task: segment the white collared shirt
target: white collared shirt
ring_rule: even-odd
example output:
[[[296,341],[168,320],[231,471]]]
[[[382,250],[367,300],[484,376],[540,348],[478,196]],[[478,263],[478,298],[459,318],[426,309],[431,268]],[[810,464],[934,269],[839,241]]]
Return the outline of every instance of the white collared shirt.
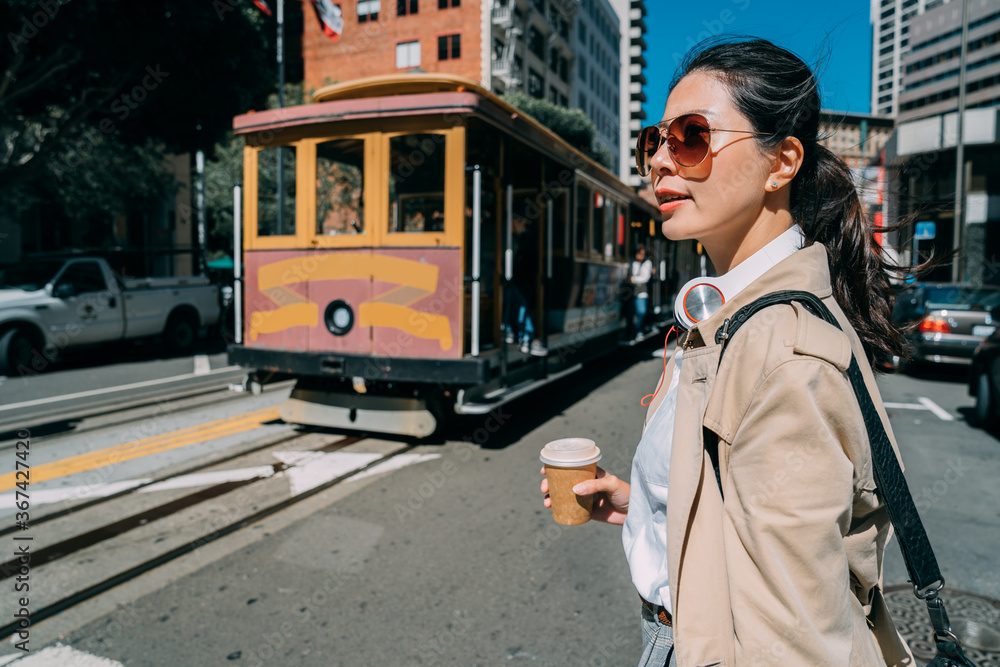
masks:
[[[664,398],[646,424],[633,459],[630,481],[631,487],[628,512],[623,528],[622,539],[633,582],[639,594],[651,603],[661,605],[672,613],[667,560],[667,529],[666,502],[679,378],[683,360],[683,350],[678,348],[674,356],[675,366]],[[795,224],[791,229],[774,239],[758,252],[765,252],[776,259],[788,257],[803,246],[802,230]],[[725,295],[728,301],[760,276],[755,276],[731,294]]]

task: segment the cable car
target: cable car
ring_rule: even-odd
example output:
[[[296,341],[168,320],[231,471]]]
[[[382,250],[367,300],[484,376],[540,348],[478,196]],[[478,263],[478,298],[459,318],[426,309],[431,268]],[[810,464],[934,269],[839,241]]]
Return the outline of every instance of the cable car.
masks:
[[[318,90],[313,104],[244,114],[234,119],[235,132],[245,138],[241,235],[243,273],[236,344],[228,348],[231,363],[297,380],[280,413],[286,422],[422,437],[430,435],[451,414],[482,414],[580,368],[583,361],[615,351],[626,339],[623,290],[634,246],[643,241],[657,268],[649,286],[649,315],[659,325],[668,314],[667,262],[676,263],[677,249],[658,233],[659,212],[618,178],[539,123],[471,80],[443,74],[404,74],[353,81]]]

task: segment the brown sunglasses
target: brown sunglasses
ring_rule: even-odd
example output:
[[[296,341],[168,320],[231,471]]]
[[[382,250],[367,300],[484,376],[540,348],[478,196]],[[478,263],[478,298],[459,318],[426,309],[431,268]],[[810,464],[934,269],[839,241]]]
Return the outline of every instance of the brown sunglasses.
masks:
[[[702,114],[687,114],[665,121],[644,128],[640,131],[635,149],[636,168],[643,178],[651,172],[651,159],[659,149],[665,140],[673,162],[685,167],[693,167],[702,163],[709,154],[711,132],[732,132],[748,134],[756,136],[767,136],[769,133],[711,128],[707,119]]]

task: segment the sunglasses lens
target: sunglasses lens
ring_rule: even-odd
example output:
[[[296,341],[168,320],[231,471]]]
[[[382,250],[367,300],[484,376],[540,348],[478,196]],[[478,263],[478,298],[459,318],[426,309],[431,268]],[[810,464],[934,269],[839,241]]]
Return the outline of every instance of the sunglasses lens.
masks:
[[[651,126],[642,129],[638,137],[635,151],[636,167],[640,175],[644,177],[649,174],[651,167],[650,163],[653,156],[659,148],[661,143],[661,138],[659,128],[655,126]]]
[[[711,132],[707,120],[699,114],[688,114],[674,119],[669,125],[666,132],[666,142],[672,158],[677,164],[686,167],[694,167],[701,163],[709,153]],[[641,176],[647,176],[651,170],[651,160],[663,142],[660,126],[649,126],[640,131],[635,150],[636,167]]]
[[[675,161],[682,166],[691,167],[698,165],[707,157],[709,150],[710,129],[707,121],[703,116],[696,114],[690,114],[677,118],[669,124],[667,135],[668,148]]]

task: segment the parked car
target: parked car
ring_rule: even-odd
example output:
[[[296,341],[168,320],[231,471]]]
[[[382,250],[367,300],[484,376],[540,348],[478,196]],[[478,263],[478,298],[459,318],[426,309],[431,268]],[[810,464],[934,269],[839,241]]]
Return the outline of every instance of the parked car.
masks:
[[[976,349],[972,358],[969,376],[969,394],[976,398],[974,414],[976,423],[981,426],[988,427],[996,424],[1000,415],[1000,329],[984,340]],[[991,316],[996,320],[1000,319],[1000,306],[992,311]]]
[[[917,283],[897,295],[893,318],[897,324],[917,324],[907,336],[912,348],[912,362],[956,364],[969,364],[978,345],[998,329],[991,311],[1000,304],[1000,286],[979,286],[957,283]]]
[[[0,269],[0,374],[16,374],[25,368],[34,370],[64,349],[148,337],[160,336],[172,351],[186,351],[194,346],[201,330],[216,325],[220,317],[221,301],[218,287],[202,276],[169,278],[120,279],[103,258],[84,257],[65,260],[44,260],[24,262]]]

